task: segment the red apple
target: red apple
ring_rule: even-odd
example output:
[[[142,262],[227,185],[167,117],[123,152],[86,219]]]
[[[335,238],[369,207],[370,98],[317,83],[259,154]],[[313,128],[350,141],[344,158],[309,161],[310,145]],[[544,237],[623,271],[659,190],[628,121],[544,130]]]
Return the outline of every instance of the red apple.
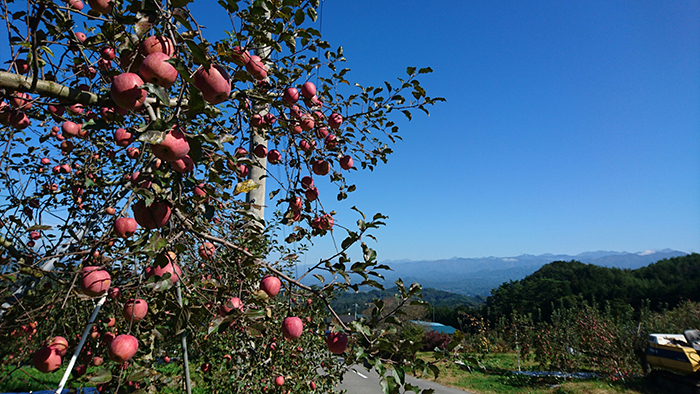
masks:
[[[308,116],[303,116],[300,123],[302,130],[307,131],[309,131],[313,129],[315,125],[314,119],[310,116],[306,115]]]
[[[148,311],[148,305],[146,301],[142,299],[131,299],[126,302],[122,311],[122,314],[127,321],[139,322],[144,319]]]
[[[171,360],[171,358],[169,356],[165,356],[164,358],[163,356],[163,360],[165,363],[169,363]]]
[[[82,32],[76,32],[75,35],[77,39],[81,42],[83,42],[87,39],[86,35]],[[79,3],[80,7],[78,10],[82,9],[83,8],[83,4],[81,0],[70,0],[70,2]]]
[[[280,279],[276,277],[267,275],[263,278],[260,283],[260,289],[264,291],[269,297],[273,297],[277,295],[280,291],[281,283]]]
[[[172,169],[180,173],[187,173],[193,171],[194,167],[194,163],[190,157],[186,155],[185,157],[179,160],[171,162],[170,163]]]
[[[348,337],[345,333],[337,332],[331,332],[327,339],[327,344],[329,351],[334,354],[340,355],[346,350],[348,342]]]
[[[347,170],[348,170],[353,167],[353,158],[347,154],[340,159],[340,165],[342,169]]]
[[[114,102],[119,106],[125,109],[132,110],[141,108],[146,99],[146,90],[140,88],[144,83],[142,79],[136,74],[132,73],[124,73],[114,77],[110,91],[111,96]]]
[[[335,129],[339,128],[343,121],[343,116],[337,113],[332,113],[334,114],[331,114],[328,120],[328,125],[331,127]]]
[[[84,7],[84,3],[80,0],[68,0],[68,4],[69,8],[71,8],[77,11],[81,11]],[[84,38],[83,40],[80,41],[84,41]],[[77,32],[76,35],[78,34]]]
[[[240,177],[244,178],[248,176],[249,171],[248,167],[244,164],[239,164],[237,168],[237,171]]]
[[[162,227],[169,221],[171,214],[171,208],[167,202],[163,201],[155,201],[146,207],[144,200],[141,200],[133,206],[134,217],[137,223],[142,227],[149,229],[154,229]]]
[[[61,361],[61,357],[56,349],[48,346],[42,348],[34,353],[33,358],[33,364],[35,368],[41,372],[46,373],[52,372],[56,370],[60,367]]]
[[[268,152],[267,159],[271,164],[276,164],[280,162],[281,160],[281,154],[278,150],[274,149]]]
[[[110,61],[115,59],[116,58],[116,54],[114,48],[110,47],[103,47],[105,48],[101,49],[100,54],[101,58]]]
[[[16,108],[24,110],[29,110],[32,106],[32,99],[30,95],[22,92],[14,93],[14,96],[10,100],[11,105]]]
[[[284,385],[285,380],[284,376],[280,376],[282,375],[275,377],[275,383],[277,386],[281,386]]]
[[[138,159],[140,155],[140,152],[138,148],[130,147],[131,148],[127,148],[126,153],[127,153],[127,157],[134,160]]]
[[[243,305],[241,300],[237,297],[233,297],[226,303],[222,305],[221,306],[220,311],[222,315],[224,315],[235,309],[237,309],[241,311],[243,310]]]
[[[205,242],[199,246],[198,252],[200,257],[205,260],[209,260],[214,256],[215,250],[215,246],[210,242]]]
[[[321,176],[327,175],[328,174],[330,170],[330,165],[328,161],[322,160],[318,159],[320,160],[315,160],[312,165],[312,169],[314,173],[315,174]]]
[[[248,62],[245,65],[247,71],[257,80],[264,80],[267,76],[267,71],[266,67],[264,63],[260,57],[255,55],[251,55]]]
[[[316,95],[317,90],[316,89],[315,85],[311,82],[307,82],[302,85],[301,90],[302,96],[308,99],[309,99]]]
[[[88,3],[93,10],[101,14],[111,14],[114,2],[113,0],[88,0]]]
[[[56,336],[51,339],[48,346],[53,348],[57,351],[60,356],[64,356],[67,352],[69,345],[68,341],[64,337],[60,336]]]
[[[92,361],[92,363],[94,366],[98,366],[102,365],[104,361],[102,357],[98,356],[95,356]]]
[[[143,61],[139,69],[139,73],[146,82],[150,82],[165,88],[170,88],[176,81],[178,76],[178,72],[172,64],[165,61],[171,58],[166,53],[156,52],[148,55]]]
[[[162,36],[151,36],[144,40],[139,49],[142,56],[146,57],[151,54],[158,52],[163,53],[171,57],[175,54],[175,47],[170,39],[166,37]]]
[[[84,293],[90,296],[98,296],[107,292],[111,283],[111,278],[109,273],[97,266],[87,266],[82,268],[81,279],[81,286]]]
[[[231,91],[231,82],[228,74],[224,68],[215,64],[207,69],[201,66],[197,69],[193,75],[194,86],[202,92],[204,100],[211,104],[215,105],[227,100]]]
[[[75,367],[72,372],[72,375],[76,377],[80,377],[84,375],[86,373],[87,369],[87,365],[83,364],[76,366]]]
[[[303,207],[303,201],[300,197],[296,196],[297,197],[292,197],[292,198],[289,202],[289,206],[291,210],[296,211],[301,211]]]
[[[60,117],[64,114],[65,110],[64,106],[58,105],[48,105],[47,108],[52,115],[56,117]]]
[[[113,339],[108,349],[109,358],[118,363],[123,363],[131,359],[138,351],[138,341],[133,335],[123,334],[125,335],[120,335]]]
[[[237,158],[239,158],[247,156],[248,153],[246,149],[242,147],[237,147],[239,148],[236,148],[234,155]]]
[[[316,129],[315,133],[318,139],[325,139],[329,134],[329,132],[327,128],[325,127],[321,127],[317,129]]]
[[[174,125],[171,131],[168,133],[160,144],[152,144],[151,149],[155,156],[166,162],[173,162],[184,158],[189,153],[190,147],[181,127]]]
[[[283,95],[283,101],[289,105],[294,105],[299,99],[299,90],[293,87],[291,87],[286,89]]]
[[[233,51],[232,58],[233,62],[240,66],[245,66],[245,64],[249,62],[250,56],[247,50],[246,49],[239,46],[234,46]]]
[[[147,268],[145,275],[147,279],[153,276],[161,277],[167,273],[171,274],[170,279],[173,284],[177,282],[181,276],[181,270],[179,266],[175,263],[176,259],[173,253],[169,251],[168,258],[169,262],[164,266],[162,267],[156,264],[156,265]]]
[[[308,176],[304,176],[301,180],[301,183],[304,189],[309,189],[314,187],[314,182],[312,177]]]
[[[114,138],[115,142],[118,146],[125,147],[131,144],[134,140],[134,136],[124,128],[117,128],[114,133]]]
[[[116,336],[115,334],[110,332],[107,332],[103,334],[102,339],[107,345],[111,344],[114,339]]]
[[[284,337],[288,339],[298,339],[301,335],[303,331],[303,323],[299,317],[293,316],[295,317],[288,317],[284,319],[282,326],[282,332]]]
[[[67,137],[74,137],[79,135],[82,127],[82,125],[71,121],[66,121],[62,123],[61,128],[62,133]]]
[[[254,148],[253,153],[259,158],[265,158],[267,154],[267,148],[263,145],[258,145]]]
[[[305,191],[305,196],[308,201],[312,202],[318,199],[319,193],[317,188],[315,187],[311,187]]]
[[[336,135],[332,134],[330,134],[325,138],[324,142],[326,149],[334,149],[336,148],[338,144]]]

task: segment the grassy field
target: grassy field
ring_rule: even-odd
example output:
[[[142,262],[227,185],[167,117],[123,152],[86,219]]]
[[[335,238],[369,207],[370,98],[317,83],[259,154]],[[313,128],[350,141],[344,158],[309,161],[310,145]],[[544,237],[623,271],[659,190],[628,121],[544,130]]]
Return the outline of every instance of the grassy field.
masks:
[[[514,375],[510,371],[517,370],[517,359],[514,353],[487,355],[481,362],[487,368],[483,371],[477,367],[471,367],[471,371],[466,368],[452,363],[444,362],[439,362],[440,375],[436,381],[442,384],[466,390],[472,393],[481,394],[514,394],[518,393],[541,394],[671,394],[653,386],[647,379],[641,378],[620,382],[612,382],[594,379],[590,380],[543,378]],[[522,370],[533,370],[534,364],[525,362],[521,366]],[[424,359],[431,359],[431,353],[423,353]]]

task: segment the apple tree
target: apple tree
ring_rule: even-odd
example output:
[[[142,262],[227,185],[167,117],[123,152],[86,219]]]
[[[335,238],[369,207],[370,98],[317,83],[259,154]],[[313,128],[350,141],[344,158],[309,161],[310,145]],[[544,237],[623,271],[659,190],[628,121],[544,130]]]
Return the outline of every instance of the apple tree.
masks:
[[[334,50],[314,26],[319,0],[221,0],[206,12],[226,13],[231,23],[221,36],[209,36],[195,17],[197,4],[191,0],[70,0],[66,2],[3,0],[0,9],[9,38],[0,52],[6,70],[0,73],[0,287],[3,304],[0,310],[0,359],[5,367],[30,363],[42,372],[55,373],[63,366],[73,371],[72,385],[96,385],[101,392],[152,392],[189,390],[192,383],[210,392],[331,392],[349,365],[363,363],[387,374],[382,383],[386,393],[416,388],[405,382],[405,373],[432,367],[414,356],[421,344],[388,339],[401,322],[400,310],[420,295],[420,285],[399,286],[399,301],[387,311],[379,299],[371,315],[348,326],[340,321],[328,302],[339,292],[366,286],[380,287],[381,269],[375,252],[364,241],[386,218],[380,214],[366,216],[357,208],[357,223],[337,223],[333,204],[349,197],[356,187],[345,178],[354,171],[371,170],[391,153],[389,145],[399,138],[395,115],[408,117],[443,99],[429,97],[416,78],[432,70],[409,67],[405,76],[377,88],[350,82],[341,46]],[[339,236],[338,252],[296,277],[293,268],[318,237]]]

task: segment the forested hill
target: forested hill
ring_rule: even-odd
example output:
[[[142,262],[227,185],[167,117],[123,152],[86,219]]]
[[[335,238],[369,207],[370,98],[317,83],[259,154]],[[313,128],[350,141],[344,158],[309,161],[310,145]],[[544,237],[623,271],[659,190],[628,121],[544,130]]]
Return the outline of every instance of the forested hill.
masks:
[[[609,268],[573,261],[556,261],[545,265],[535,272],[523,279],[502,284],[492,291],[492,295],[487,298],[486,309],[491,316],[505,315],[515,311],[523,313],[532,313],[536,319],[540,314],[545,321],[551,312],[552,302],[556,305],[581,297],[590,302],[609,302],[613,308],[621,309],[628,305],[637,307],[645,300],[650,300],[652,309],[667,305],[672,307],[682,299],[700,301],[700,254],[694,253],[690,255],[661,260],[645,267],[632,270],[628,269]]]
[[[351,291],[342,294],[336,299],[331,302],[331,306],[340,314],[352,314],[355,310],[355,304],[357,304],[357,312],[359,313],[367,309],[372,300],[377,298],[381,299],[388,298],[393,298],[398,292],[398,288],[394,287],[383,291],[375,290],[367,292],[360,292],[356,293]],[[454,307],[459,306],[474,307],[482,305],[485,301],[485,297],[478,296],[472,297],[429,288],[422,288],[423,300],[435,307]]]

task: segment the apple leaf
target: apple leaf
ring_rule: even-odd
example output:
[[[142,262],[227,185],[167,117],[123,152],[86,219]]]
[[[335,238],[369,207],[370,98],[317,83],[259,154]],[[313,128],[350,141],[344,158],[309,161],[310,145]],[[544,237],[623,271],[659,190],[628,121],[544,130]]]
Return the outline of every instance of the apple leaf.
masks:
[[[224,316],[218,316],[211,321],[207,331],[207,335],[208,335],[217,330],[218,328],[224,320]]]
[[[110,371],[104,368],[99,368],[95,373],[90,375],[88,379],[89,382],[96,384],[100,384],[109,382],[112,378],[112,375]]]
[[[260,185],[249,179],[249,180],[244,181],[237,184],[234,190],[234,195],[236,195],[242,193],[247,193],[260,187]]]
[[[302,9],[298,9],[295,14],[294,19],[294,21],[296,25],[302,25],[305,19],[305,15]]]
[[[192,40],[186,38],[185,42],[190,50],[192,55],[194,58],[196,63],[201,65],[206,68],[209,68],[210,63],[203,49],[196,43]]]

